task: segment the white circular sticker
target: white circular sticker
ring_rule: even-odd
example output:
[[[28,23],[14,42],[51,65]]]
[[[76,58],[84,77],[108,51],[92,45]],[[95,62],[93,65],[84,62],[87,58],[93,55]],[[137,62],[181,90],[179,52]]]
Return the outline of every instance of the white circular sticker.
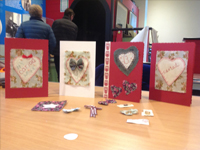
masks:
[[[0,35],[2,31],[2,23],[0,19]]]
[[[75,140],[78,136],[78,134],[72,133],[68,134],[67,133],[64,137],[65,139],[70,140]]]

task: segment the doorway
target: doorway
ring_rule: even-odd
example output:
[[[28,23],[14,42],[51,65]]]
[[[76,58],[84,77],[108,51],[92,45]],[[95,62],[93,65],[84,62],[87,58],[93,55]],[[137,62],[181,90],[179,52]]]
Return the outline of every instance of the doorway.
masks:
[[[74,20],[73,21],[78,27],[78,35],[77,40],[82,41],[96,41],[96,66],[100,65],[100,64],[104,63],[104,55],[105,41],[110,41],[111,39],[111,21],[110,16],[111,18],[110,10],[106,0],[74,0],[74,2],[72,3],[70,8],[74,10],[75,14]]]

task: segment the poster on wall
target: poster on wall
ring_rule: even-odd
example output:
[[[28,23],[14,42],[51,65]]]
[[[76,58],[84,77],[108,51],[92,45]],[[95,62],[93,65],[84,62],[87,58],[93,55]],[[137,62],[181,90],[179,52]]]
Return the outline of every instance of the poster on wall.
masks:
[[[143,52],[144,44],[141,42],[136,42],[132,43],[128,42],[106,42],[105,45],[105,50],[104,77],[104,84],[103,97],[106,98],[116,99],[135,102],[139,102],[141,98],[142,79],[143,59]]]
[[[95,65],[96,59],[95,61],[96,55],[96,42],[85,42],[65,41],[61,41],[60,44],[60,81],[59,94],[62,95],[69,96],[94,98],[95,96]]]
[[[12,98],[35,97],[47,97],[48,95],[48,40],[25,39],[13,38],[5,38],[5,68],[7,68],[5,74],[5,84],[6,82],[5,89],[5,97],[8,98]]]
[[[4,36],[8,38],[11,37],[15,37],[15,35],[17,31],[19,26],[20,26],[21,22],[21,14],[16,13],[12,12],[6,11],[5,15],[6,13],[6,36]]]
[[[193,73],[194,65],[195,44],[193,43],[156,43],[152,44],[151,66],[150,77],[150,86],[149,99],[165,102],[183,105],[190,106],[192,98]]]
[[[69,0],[60,0],[60,12],[64,12],[69,6]]]

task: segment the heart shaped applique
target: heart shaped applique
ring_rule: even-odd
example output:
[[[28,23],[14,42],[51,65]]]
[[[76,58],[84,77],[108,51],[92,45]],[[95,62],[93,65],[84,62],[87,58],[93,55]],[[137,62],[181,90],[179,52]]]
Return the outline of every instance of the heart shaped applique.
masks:
[[[180,75],[181,75],[185,68],[185,63],[183,59],[181,58],[176,58],[172,60],[168,58],[165,57],[163,58],[159,61],[157,65],[158,67],[158,69],[162,76],[166,82],[169,87]]]
[[[111,91],[114,98],[115,97],[120,96],[118,95],[122,92],[122,88],[120,87],[114,86],[116,85],[111,85],[110,89],[111,87]]]
[[[136,90],[137,88],[137,84],[135,83],[129,83],[128,81],[124,80],[123,83],[123,87],[125,91],[126,96],[127,95]]]
[[[87,58],[83,57],[81,57],[77,59],[73,57],[69,57],[66,62],[66,66],[69,73],[75,82],[77,83],[81,80],[88,68],[89,62]],[[73,64],[70,62],[74,62],[76,63],[73,63],[77,65],[78,66],[74,68],[71,64]],[[82,65],[81,68],[82,66],[81,70],[78,65],[80,61],[81,62],[84,63],[80,65]]]
[[[41,66],[41,63],[39,58],[34,56],[29,57],[25,57],[19,56],[14,58],[12,64],[13,62],[13,67],[16,72],[24,83],[27,83],[36,73]]]
[[[138,49],[134,46],[132,46],[127,49],[117,49],[114,53],[114,59],[115,63],[118,67],[120,70],[121,71],[127,76],[130,74],[137,64],[139,59],[139,53]]]

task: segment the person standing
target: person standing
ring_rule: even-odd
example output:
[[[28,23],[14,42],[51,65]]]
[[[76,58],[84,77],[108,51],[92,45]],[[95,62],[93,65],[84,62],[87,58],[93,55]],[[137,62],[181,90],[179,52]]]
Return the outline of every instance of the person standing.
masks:
[[[63,40],[72,41],[77,39],[78,28],[76,24],[72,22],[73,19],[75,14],[73,10],[69,8],[67,8],[64,13],[64,15],[62,19],[55,20],[53,23],[52,27],[54,34],[56,38],[56,43],[57,43],[55,48],[53,52],[54,57],[54,61],[58,77],[58,81],[59,81],[60,61],[60,56],[59,58],[60,52],[60,41]]]
[[[38,5],[32,4],[29,9],[30,19],[29,21],[24,21],[26,22],[21,23],[20,27],[19,27],[15,36],[17,38],[22,38],[39,39],[47,39],[49,42],[49,53],[52,54],[54,49],[56,45],[56,40],[53,32],[51,28],[48,24],[44,23],[42,19],[42,12],[43,14],[42,8]]]

